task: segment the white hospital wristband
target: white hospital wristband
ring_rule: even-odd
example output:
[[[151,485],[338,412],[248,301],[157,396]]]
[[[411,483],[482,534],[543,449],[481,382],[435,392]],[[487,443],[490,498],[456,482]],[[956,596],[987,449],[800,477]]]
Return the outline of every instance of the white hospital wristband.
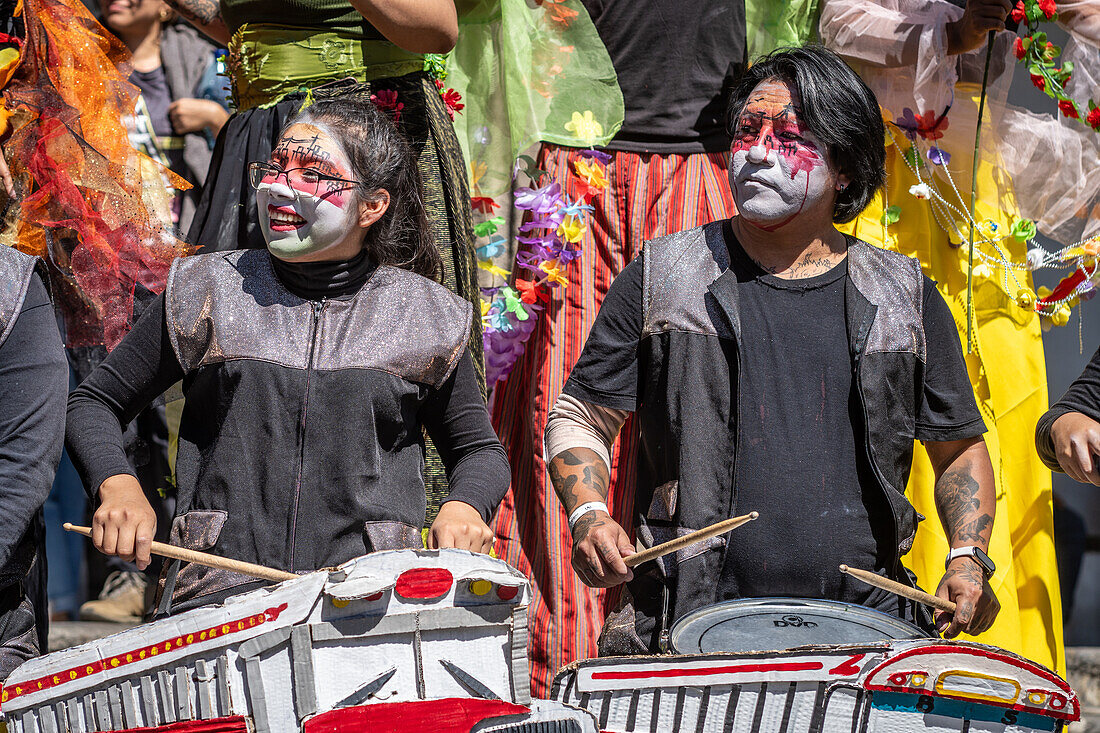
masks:
[[[571,532],[579,519],[584,515],[592,511],[602,511],[610,515],[607,505],[603,502],[594,501],[585,503],[579,506],[569,515],[568,522]]]

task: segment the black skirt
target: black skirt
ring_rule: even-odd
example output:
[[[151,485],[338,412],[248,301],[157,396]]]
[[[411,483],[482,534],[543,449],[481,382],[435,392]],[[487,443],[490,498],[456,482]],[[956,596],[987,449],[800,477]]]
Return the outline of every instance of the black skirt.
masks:
[[[398,126],[412,149],[418,163],[429,227],[443,259],[442,284],[474,305],[474,318],[469,347],[484,394],[484,368],[470,195],[461,150],[446,108],[432,79],[424,71],[362,83],[352,79],[324,84],[311,90],[308,96],[315,100],[346,95],[369,97],[376,90],[394,90],[403,106]],[[255,192],[248,181],[248,163],[267,160],[286,122],[308,104],[307,92],[296,92],[269,107],[256,107],[238,112],[229,119],[218,136],[209,171],[187,239],[204,252],[266,247],[255,206]],[[425,480],[429,500],[425,527],[431,522],[448,491],[443,464],[427,436]]]

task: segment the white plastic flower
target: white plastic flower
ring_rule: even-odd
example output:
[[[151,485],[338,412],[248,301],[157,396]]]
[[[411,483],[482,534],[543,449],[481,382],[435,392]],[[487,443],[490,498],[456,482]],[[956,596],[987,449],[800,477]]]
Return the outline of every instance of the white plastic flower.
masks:
[[[1043,264],[1045,252],[1040,248],[1031,248],[1026,255],[1026,263],[1029,270],[1035,271],[1041,268]]]
[[[924,200],[931,198],[931,189],[927,184],[923,183],[913,185],[909,189],[909,193],[919,199]]]

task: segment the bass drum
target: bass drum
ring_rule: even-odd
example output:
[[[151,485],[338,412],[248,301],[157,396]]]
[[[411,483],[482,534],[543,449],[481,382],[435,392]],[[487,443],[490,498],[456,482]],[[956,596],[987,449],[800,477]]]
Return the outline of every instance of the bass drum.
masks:
[[[928,634],[909,622],[863,606],[828,600],[785,598],[755,598],[725,601],[693,611],[677,622],[671,630],[670,643],[674,652],[683,654],[780,650],[809,645],[840,645],[895,640],[927,638]]]

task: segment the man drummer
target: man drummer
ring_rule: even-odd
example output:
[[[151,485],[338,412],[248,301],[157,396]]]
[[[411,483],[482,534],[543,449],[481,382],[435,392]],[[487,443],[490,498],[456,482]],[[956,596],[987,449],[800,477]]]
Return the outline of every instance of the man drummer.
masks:
[[[833,225],[854,219],[884,183],[884,128],[874,94],[838,57],[820,47],[780,51],[754,64],[732,91],[729,120],[732,143],[729,176],[738,216],[651,241],[616,279],[604,301],[586,345],[550,416],[545,435],[550,479],[571,520],[574,570],[593,588],[628,583],[622,603],[603,629],[601,655],[663,651],[671,624],[692,610],[726,599],[777,596],[829,599],[861,604],[931,627],[922,608],[838,572],[840,563],[913,584],[899,558],[911,549],[919,517],[904,495],[916,438],[924,442],[936,470],[936,504],[952,549],[936,595],[958,603],[955,614],[939,613],[934,626],[947,637],[986,630],[1000,609],[987,580],[995,569],[985,553],[994,518],[994,478],[958,338],[948,307],[915,260],[842,235]],[[615,436],[633,412],[631,427],[640,434],[632,519],[640,543],[649,546],[756,509],[761,518],[727,536],[704,541],[631,571],[622,560],[634,552],[634,543],[604,505]]]

